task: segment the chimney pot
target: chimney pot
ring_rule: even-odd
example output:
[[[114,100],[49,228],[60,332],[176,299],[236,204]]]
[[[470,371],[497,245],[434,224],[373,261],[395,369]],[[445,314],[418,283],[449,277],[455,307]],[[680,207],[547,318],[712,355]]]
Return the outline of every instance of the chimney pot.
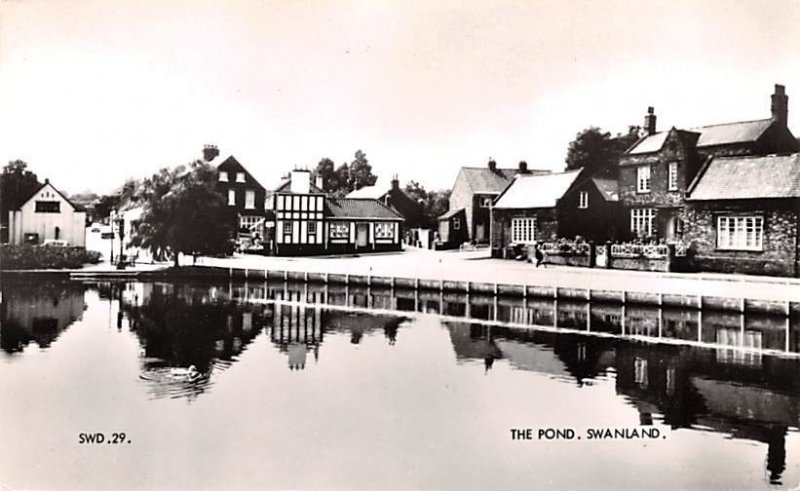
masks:
[[[391,182],[391,188],[394,190],[398,190],[399,188],[399,179],[397,174],[394,174],[392,179]]]
[[[492,172],[496,172],[497,168],[497,165],[495,160],[490,158],[489,162],[488,163],[488,167]]]
[[[654,112],[654,107],[648,106],[646,115],[644,121],[644,131],[648,136],[656,133],[656,122],[657,118]]]
[[[785,87],[779,84],[775,84],[773,96],[771,96],[771,108],[772,120],[786,125],[788,121],[788,97],[785,92]]]
[[[209,162],[219,156],[219,151],[216,145],[206,144],[203,148],[203,161]]]
[[[523,160],[519,162],[518,167],[519,173],[521,173],[523,174],[528,172],[528,167],[527,162]]]

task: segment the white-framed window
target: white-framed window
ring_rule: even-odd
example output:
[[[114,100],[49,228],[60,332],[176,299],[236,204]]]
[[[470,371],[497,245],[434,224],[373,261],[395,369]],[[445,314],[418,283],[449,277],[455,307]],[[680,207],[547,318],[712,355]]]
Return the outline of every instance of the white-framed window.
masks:
[[[237,205],[236,204],[236,194],[234,189],[229,189],[228,192],[228,205],[233,206]]]
[[[516,218],[512,219],[511,226],[512,235],[511,238],[512,242],[517,243],[533,243],[536,239],[536,232],[537,224],[535,216],[528,218]]]
[[[245,173],[243,172],[237,172],[236,175],[236,182],[245,182]]]
[[[631,227],[630,229],[633,234],[640,237],[648,237],[653,235],[653,227],[655,215],[655,209],[650,208],[631,209]]]
[[[329,226],[329,234],[331,239],[345,239],[349,238],[349,224],[341,222],[332,222]]]
[[[460,223],[460,218],[454,218],[453,221],[453,230],[460,230],[461,222]]]
[[[580,191],[579,194],[579,203],[578,207],[581,209],[585,209],[588,208],[588,200],[589,196],[587,191]]]
[[[255,207],[255,191],[251,190],[247,190],[245,193],[245,208],[250,209],[254,209]]]
[[[668,165],[668,191],[676,191],[678,188],[678,162],[670,162]]]
[[[228,173],[226,172],[220,172],[219,175],[219,181],[222,182],[228,182]]]
[[[255,216],[249,216],[243,215],[239,217],[239,224],[240,228],[251,229],[261,221],[261,217]]]
[[[307,231],[308,235],[316,235],[317,231],[317,222],[313,221],[309,221],[308,223],[307,221]]]
[[[394,223],[375,223],[375,239],[389,239],[394,237]]]
[[[717,220],[717,249],[740,250],[750,250],[759,251],[763,250],[763,217],[759,216],[720,216]]]
[[[481,208],[490,208],[492,204],[494,198],[490,197],[482,197],[480,203]]]
[[[637,193],[645,193],[650,192],[650,180],[651,174],[649,165],[646,165],[637,167]]]

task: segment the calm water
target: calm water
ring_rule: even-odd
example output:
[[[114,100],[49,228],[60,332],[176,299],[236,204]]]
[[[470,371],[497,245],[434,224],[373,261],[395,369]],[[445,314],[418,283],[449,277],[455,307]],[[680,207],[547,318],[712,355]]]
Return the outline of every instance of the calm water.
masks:
[[[792,488],[800,485],[800,327],[797,320],[775,317],[575,303],[290,284],[18,283],[3,283],[0,372],[0,484],[10,489],[212,488],[217,489],[308,488],[382,488],[731,489]],[[589,440],[589,431],[604,429],[658,431],[658,438]],[[81,444],[81,434],[104,433],[106,438],[125,433],[122,444]],[[571,440],[539,440],[536,435],[543,428],[569,429],[577,436]],[[511,429],[532,429],[534,440],[512,440]]]

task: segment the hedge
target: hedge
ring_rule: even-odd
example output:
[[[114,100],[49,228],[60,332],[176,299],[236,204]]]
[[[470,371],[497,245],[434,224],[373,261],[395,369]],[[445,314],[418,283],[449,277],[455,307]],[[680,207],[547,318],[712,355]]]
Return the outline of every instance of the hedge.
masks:
[[[77,269],[88,263],[95,264],[100,261],[100,253],[79,247],[60,247],[2,244],[0,248],[0,270],[50,269]]]

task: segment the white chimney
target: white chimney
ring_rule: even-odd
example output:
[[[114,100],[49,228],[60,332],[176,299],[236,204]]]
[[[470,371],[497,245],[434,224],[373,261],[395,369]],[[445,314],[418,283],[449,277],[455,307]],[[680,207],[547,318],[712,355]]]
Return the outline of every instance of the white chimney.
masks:
[[[310,171],[306,170],[295,170],[291,172],[290,193],[303,194],[308,194],[310,191]]]

